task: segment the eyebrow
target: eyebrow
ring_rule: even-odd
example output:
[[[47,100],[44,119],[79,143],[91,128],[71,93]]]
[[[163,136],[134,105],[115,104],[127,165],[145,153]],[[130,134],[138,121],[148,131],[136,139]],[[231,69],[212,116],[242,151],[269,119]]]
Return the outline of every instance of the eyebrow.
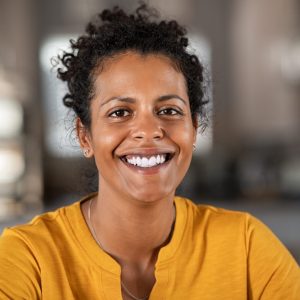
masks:
[[[127,103],[135,103],[136,101],[136,99],[131,97],[127,97],[115,96],[117,97],[112,97],[108,99],[99,106],[101,107],[105,105],[110,102],[115,100]],[[164,95],[157,98],[157,101],[160,102],[167,101],[175,98],[181,101],[186,105],[187,105],[187,101],[179,96],[175,94],[166,94],[168,95]]]

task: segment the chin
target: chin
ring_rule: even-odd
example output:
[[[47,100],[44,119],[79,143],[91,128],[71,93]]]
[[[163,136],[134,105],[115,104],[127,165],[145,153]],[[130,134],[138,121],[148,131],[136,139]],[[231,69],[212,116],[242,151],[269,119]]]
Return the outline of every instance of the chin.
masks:
[[[161,192],[157,191],[156,190],[154,194],[152,189],[151,191],[144,191],[136,193],[131,195],[132,198],[141,203],[148,204],[150,204],[158,202],[164,199],[171,198],[173,198],[175,194],[175,191],[163,191]]]

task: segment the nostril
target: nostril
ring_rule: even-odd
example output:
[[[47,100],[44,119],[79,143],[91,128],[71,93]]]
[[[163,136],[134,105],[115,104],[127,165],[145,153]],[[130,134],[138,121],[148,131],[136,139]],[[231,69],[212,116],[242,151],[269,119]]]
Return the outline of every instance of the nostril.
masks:
[[[142,139],[152,139],[156,140],[161,139],[164,135],[164,131],[160,128],[148,128],[144,129],[140,128],[138,128],[133,132],[132,133],[132,137],[139,140]]]
[[[135,139],[143,139],[145,137],[138,135],[140,136],[134,136]]]
[[[164,135],[156,135],[152,138],[155,139],[159,139]]]
[[[157,117],[152,115],[152,111],[151,110],[151,115],[142,113],[138,114],[134,120],[134,122],[132,125],[131,130],[132,137],[136,138],[137,139],[147,139],[151,140],[156,139],[156,140],[161,138],[164,134],[161,121]]]

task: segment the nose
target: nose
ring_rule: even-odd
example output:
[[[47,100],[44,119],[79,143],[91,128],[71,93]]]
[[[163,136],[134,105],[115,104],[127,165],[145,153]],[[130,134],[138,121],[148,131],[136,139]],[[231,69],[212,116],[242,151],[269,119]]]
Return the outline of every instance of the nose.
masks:
[[[132,133],[132,137],[137,140],[156,140],[160,139],[164,136],[164,132],[159,120],[153,115],[146,115],[148,116],[143,115],[135,119],[133,128]]]

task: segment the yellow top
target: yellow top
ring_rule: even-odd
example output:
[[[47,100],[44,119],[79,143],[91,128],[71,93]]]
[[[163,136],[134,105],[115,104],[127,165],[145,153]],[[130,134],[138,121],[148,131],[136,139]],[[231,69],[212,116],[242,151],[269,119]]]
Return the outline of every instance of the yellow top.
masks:
[[[247,213],[235,212],[204,205],[196,205],[187,199],[175,197],[176,222],[171,242],[161,249],[155,268],[156,282],[149,299],[191,300],[242,299],[300,299],[300,269],[289,253],[265,225]],[[5,230],[0,240],[0,299],[42,299],[47,300],[90,299],[121,300],[120,275],[120,266],[114,259],[100,249],[94,240],[86,224],[80,209],[80,201],[71,205],[37,217],[28,224]]]

